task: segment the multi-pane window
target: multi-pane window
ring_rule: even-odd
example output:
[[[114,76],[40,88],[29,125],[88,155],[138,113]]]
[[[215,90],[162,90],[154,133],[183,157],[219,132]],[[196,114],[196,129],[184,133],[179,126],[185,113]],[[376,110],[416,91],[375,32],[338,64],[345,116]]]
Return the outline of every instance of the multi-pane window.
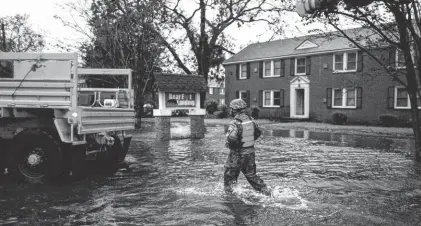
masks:
[[[219,99],[219,103],[220,105],[224,105],[225,103],[225,99]]]
[[[351,52],[353,53],[346,53],[334,54],[334,58],[333,69],[335,71],[356,71],[357,69],[357,53],[355,52]]]
[[[342,106],[343,98],[343,90],[341,89],[333,89],[333,106]]]
[[[280,91],[272,91],[273,95],[273,106],[280,106]]]
[[[402,51],[401,50],[397,50],[396,53],[396,68],[404,68],[406,67],[405,62],[404,55]]]
[[[246,79],[247,77],[247,64],[240,64],[240,79]]]
[[[409,108],[410,104],[408,93],[406,89],[405,88],[401,88],[397,87],[396,90],[396,102],[395,106],[398,108]]]
[[[306,58],[304,57],[302,58],[296,58],[295,74],[298,75],[302,75],[306,74]]]
[[[242,99],[247,102],[247,91],[239,91],[239,98]]]
[[[267,91],[263,91],[263,106],[266,107],[279,107],[281,102],[281,98],[280,91],[270,90],[265,90]]]
[[[406,88],[402,87],[395,87],[394,102],[394,107],[397,109],[410,109],[411,107],[411,105],[409,95]],[[417,99],[418,104],[418,108],[421,108],[421,99],[419,96]]]
[[[346,106],[352,107],[356,106],[356,92],[355,88],[348,88],[350,89],[346,89]]]
[[[209,94],[213,94],[213,90],[214,88],[213,87],[209,87]]]
[[[265,61],[264,64],[264,77],[271,77],[272,75],[272,69],[271,65],[272,65],[271,61]]]
[[[336,108],[356,108],[356,92],[355,88],[345,88],[341,89],[332,89],[333,95],[333,107]]]
[[[281,60],[276,60],[274,61],[265,61],[263,65],[263,73],[264,71],[263,77],[277,77],[281,76]]]
[[[351,71],[357,70],[357,53],[353,52],[355,53],[349,53],[345,54],[347,55],[347,66],[346,70]]]
[[[344,69],[344,54],[335,54],[334,57],[334,72],[335,70],[338,71],[343,71]]]
[[[276,60],[278,61],[274,61],[274,76],[280,76],[281,74],[281,60]]]
[[[224,88],[220,88],[219,90],[219,94],[224,95],[225,93],[225,92]]]

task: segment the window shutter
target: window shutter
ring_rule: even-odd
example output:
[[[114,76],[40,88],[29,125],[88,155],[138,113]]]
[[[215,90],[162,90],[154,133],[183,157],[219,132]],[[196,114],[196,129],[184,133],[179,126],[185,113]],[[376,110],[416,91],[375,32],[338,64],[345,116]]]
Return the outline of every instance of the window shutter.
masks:
[[[290,61],[290,75],[293,76],[295,75],[295,58],[291,58]]]
[[[397,67],[396,66],[396,50],[397,52],[396,48],[392,47],[389,50],[389,66],[393,68]]]
[[[394,107],[394,102],[395,96],[394,98],[395,91],[395,87],[393,86],[389,86],[388,89],[388,94],[387,98],[388,102],[387,108],[389,109],[393,109]]]
[[[361,109],[362,107],[362,89],[361,87],[357,87],[356,90],[357,94],[356,92],[357,95],[356,106],[357,109]]]
[[[285,59],[282,59],[281,62],[281,76],[280,74],[281,77],[285,76]]]
[[[262,78],[263,76],[263,61],[260,61],[259,64],[259,78]]]
[[[245,92],[247,93],[246,102],[248,107],[252,106],[249,104],[251,104],[250,99],[251,101],[250,95],[250,91]]]
[[[236,67],[236,79],[238,80],[239,79],[240,71],[240,64],[237,64]]]
[[[250,68],[250,63],[247,63],[247,79],[250,79],[250,71],[251,73]]]
[[[332,108],[332,88],[327,88],[327,93],[326,97],[327,101],[327,108],[330,109]]]
[[[357,66],[357,71],[359,72],[363,71],[363,61],[364,63],[363,58],[363,56],[362,51],[358,51],[358,54],[357,59],[358,57]]]
[[[312,57],[308,56],[306,58],[306,75],[310,75],[311,71],[311,58]]]
[[[284,91],[282,88],[280,91],[280,107],[284,107]]]
[[[259,98],[258,99],[259,107],[262,107],[263,105],[263,90],[259,90]]]
[[[236,99],[240,98],[239,97],[239,91],[236,91]]]

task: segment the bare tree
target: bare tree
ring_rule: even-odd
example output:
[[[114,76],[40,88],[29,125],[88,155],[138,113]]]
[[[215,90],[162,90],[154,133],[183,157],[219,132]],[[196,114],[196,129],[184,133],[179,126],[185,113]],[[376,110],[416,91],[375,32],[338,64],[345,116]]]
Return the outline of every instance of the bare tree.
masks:
[[[261,0],[208,0],[190,1],[177,0],[173,1],[166,1],[162,9],[160,23],[155,25],[155,30],[161,41],[172,55],[180,68],[187,74],[197,73],[203,76],[207,82],[209,77],[216,77],[210,73],[211,68],[215,67],[217,72],[220,66],[225,59],[225,53],[232,54],[233,44],[226,33],[227,28],[234,25],[241,26],[248,23],[254,23],[263,22],[273,27],[275,33],[282,30],[280,21],[282,13],[292,8],[283,3],[285,1]],[[184,35],[180,38],[169,41],[173,36],[165,36],[168,30],[181,30]],[[178,51],[177,44],[188,41],[190,49],[186,56]],[[189,65],[193,61],[194,72]],[[202,94],[202,104],[205,97]]]

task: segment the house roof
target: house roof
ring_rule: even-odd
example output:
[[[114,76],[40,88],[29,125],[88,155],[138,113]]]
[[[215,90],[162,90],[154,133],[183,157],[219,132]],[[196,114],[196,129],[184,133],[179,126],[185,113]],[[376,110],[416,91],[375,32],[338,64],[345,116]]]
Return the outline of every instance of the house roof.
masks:
[[[317,54],[327,52],[331,52],[349,49],[356,49],[356,47],[339,32],[329,32],[327,33],[319,34],[279,40],[260,43],[255,43],[248,46],[224,62],[224,64],[229,64],[267,59],[282,58],[304,55]],[[368,42],[378,39],[378,36],[374,35],[369,29],[363,28],[356,28],[350,29],[344,31],[347,35],[357,40],[361,39],[359,43],[364,45]],[[303,44],[307,45],[309,43],[315,44],[315,48],[296,48]]]
[[[155,73],[155,80],[159,91],[176,92],[186,92],[190,91],[195,92],[203,92],[207,91],[207,87],[206,82],[203,76],[197,75],[174,74],[160,73]]]

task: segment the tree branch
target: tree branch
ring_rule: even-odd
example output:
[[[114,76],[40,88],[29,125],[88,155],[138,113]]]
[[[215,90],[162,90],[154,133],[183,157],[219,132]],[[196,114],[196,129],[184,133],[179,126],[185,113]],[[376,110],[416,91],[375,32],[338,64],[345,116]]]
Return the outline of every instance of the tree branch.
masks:
[[[383,62],[377,58],[374,54],[369,51],[353,39],[350,37],[341,29],[334,23],[333,22],[329,16],[327,16],[329,23],[330,24],[346,38],[358,48],[362,51],[367,54],[373,59],[387,72],[397,81],[401,84],[406,87],[407,86],[396,74],[391,72],[390,68],[385,66]]]
[[[220,45],[215,45],[214,47],[218,49],[218,48],[233,55],[235,55],[235,52],[231,51],[228,49]]]

